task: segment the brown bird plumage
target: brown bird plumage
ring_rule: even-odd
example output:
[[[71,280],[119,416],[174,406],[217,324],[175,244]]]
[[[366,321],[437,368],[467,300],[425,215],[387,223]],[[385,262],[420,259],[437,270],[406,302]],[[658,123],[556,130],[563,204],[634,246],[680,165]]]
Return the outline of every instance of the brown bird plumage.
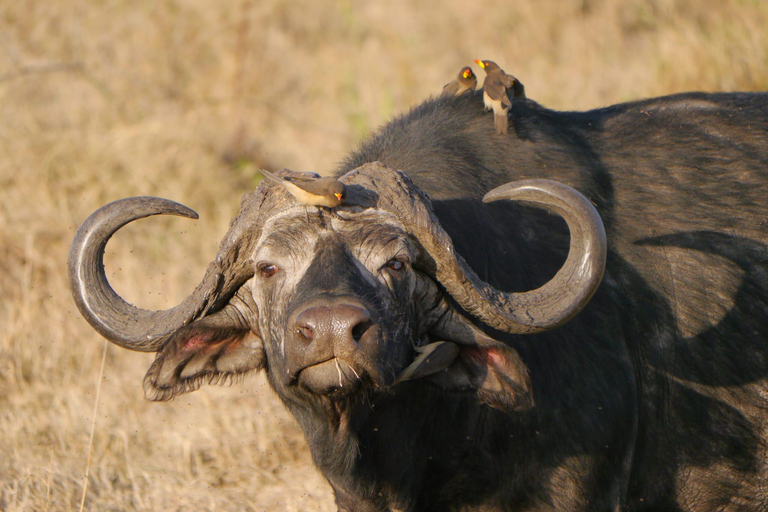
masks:
[[[506,134],[508,130],[508,110],[512,107],[512,102],[506,90],[513,89],[513,97],[525,97],[524,87],[514,76],[506,74],[494,61],[479,60],[474,60],[479,66],[485,70],[487,75],[483,84],[484,96],[484,103],[487,110],[493,110],[494,114],[494,123],[497,134]]]
[[[330,208],[336,207],[343,203],[346,197],[346,189],[345,185],[333,177],[280,177],[266,170],[259,171],[267,178],[285,187],[288,192],[292,194],[297,201],[305,205],[318,206],[324,206]]]
[[[440,97],[447,97],[458,96],[476,90],[477,79],[470,67],[463,67],[459,72],[456,79],[450,82],[444,86]]]

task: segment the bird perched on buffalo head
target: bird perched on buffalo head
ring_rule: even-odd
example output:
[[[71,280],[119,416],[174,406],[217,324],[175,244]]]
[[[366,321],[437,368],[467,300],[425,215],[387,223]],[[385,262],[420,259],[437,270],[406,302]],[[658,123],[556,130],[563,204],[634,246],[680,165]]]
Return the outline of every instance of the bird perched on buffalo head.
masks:
[[[478,59],[474,61],[486,72],[486,77],[483,84],[484,96],[484,103],[487,110],[493,110],[494,114],[494,123],[497,134],[505,134],[508,130],[508,111],[512,104],[506,89],[513,88],[513,97],[525,97],[524,88],[520,82],[513,76],[505,73],[495,62],[491,61]]]
[[[476,89],[477,79],[470,67],[463,67],[459,72],[456,79],[450,82],[444,86],[440,97],[446,97],[459,96],[468,92],[472,92]]]
[[[307,177],[280,177],[266,170],[259,170],[263,175],[270,180],[283,186],[299,202],[306,205],[317,206],[324,206],[330,208],[336,207],[343,203],[346,197],[346,189],[345,185],[333,177],[305,176]]]

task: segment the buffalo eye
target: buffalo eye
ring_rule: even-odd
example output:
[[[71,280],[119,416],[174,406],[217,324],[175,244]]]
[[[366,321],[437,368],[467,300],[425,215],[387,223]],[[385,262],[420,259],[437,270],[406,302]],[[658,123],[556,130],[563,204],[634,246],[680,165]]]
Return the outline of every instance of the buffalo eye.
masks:
[[[279,269],[275,264],[269,263],[262,263],[257,266],[257,270],[260,272],[263,277],[267,278],[271,277],[277,273]]]
[[[404,270],[405,268],[405,262],[400,259],[395,258],[390,260],[389,260],[386,265],[389,269],[396,272],[400,272]]]

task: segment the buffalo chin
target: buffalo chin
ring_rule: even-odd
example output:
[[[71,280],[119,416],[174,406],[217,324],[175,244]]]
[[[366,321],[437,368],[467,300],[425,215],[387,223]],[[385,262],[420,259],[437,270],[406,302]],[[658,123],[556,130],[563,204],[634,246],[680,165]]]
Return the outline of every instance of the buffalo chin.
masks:
[[[362,384],[361,376],[362,372],[353,368],[349,363],[337,358],[333,358],[327,361],[306,368],[299,373],[298,378],[299,385],[316,395],[327,396],[331,398],[345,396],[358,390]]]

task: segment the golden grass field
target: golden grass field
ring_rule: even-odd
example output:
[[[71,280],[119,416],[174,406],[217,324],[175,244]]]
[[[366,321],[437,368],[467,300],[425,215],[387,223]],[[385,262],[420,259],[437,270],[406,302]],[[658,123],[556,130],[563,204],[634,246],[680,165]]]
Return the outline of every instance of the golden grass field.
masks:
[[[107,346],[103,378],[99,374],[106,344],[79,315],[70,296],[66,272],[67,252],[76,228],[93,210],[112,200],[133,195],[156,195],[180,201],[200,212],[201,220],[165,219],[142,220],[121,231],[107,248],[107,272],[120,294],[147,309],[174,305],[196,286],[238,206],[240,195],[256,187],[259,166],[328,172],[364,135],[438,91],[461,67],[476,58],[494,59],[524,83],[529,97],[555,109],[582,110],[628,100],[689,90],[768,90],[768,2],[758,0],[520,0],[499,5],[495,0],[395,2],[238,0],[4,0],[0,12],[0,511],[79,511],[88,467],[84,510],[335,511],[331,490],[313,467],[299,429],[259,375],[231,387],[208,387],[165,404],[144,401],[141,382],[153,356]],[[95,426],[89,463],[89,439],[94,418]]]

